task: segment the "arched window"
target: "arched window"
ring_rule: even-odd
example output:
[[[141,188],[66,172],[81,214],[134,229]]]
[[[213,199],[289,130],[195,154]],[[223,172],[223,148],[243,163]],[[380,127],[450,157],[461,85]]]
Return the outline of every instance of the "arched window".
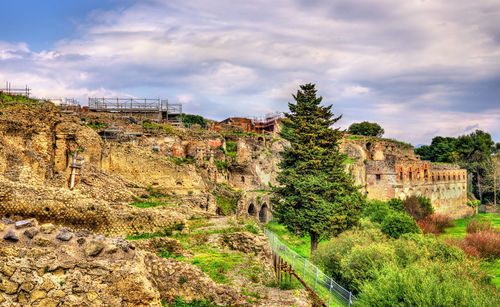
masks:
[[[412,169],[411,165],[408,169],[408,177],[411,181],[412,180],[413,172],[412,173]]]

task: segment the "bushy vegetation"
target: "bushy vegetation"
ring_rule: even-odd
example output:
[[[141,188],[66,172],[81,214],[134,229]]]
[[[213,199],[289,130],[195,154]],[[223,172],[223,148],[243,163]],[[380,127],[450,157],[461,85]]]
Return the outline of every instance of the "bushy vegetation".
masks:
[[[437,235],[444,233],[446,228],[453,227],[454,223],[450,217],[446,215],[438,214],[434,213],[417,222],[418,225],[424,234],[429,234],[429,233]]]
[[[325,272],[357,295],[357,306],[492,306],[500,302],[496,291],[477,262],[468,260],[460,249],[445,243],[437,238],[420,234],[404,234],[398,240],[385,236],[376,225],[363,220],[360,227],[345,232],[321,245],[313,255],[311,260],[323,268]]]
[[[189,127],[194,124],[198,124],[201,128],[205,128],[206,126],[207,120],[201,116],[197,115],[189,114],[183,114],[182,116],[182,120],[183,124],[187,127]]]
[[[489,230],[483,230],[466,235],[464,239],[457,244],[464,250],[464,252],[471,256],[491,261],[495,260],[500,258],[500,231],[493,229]]]
[[[421,220],[434,212],[430,199],[425,197],[419,196],[408,196],[404,201],[404,205],[405,211],[417,221]]]
[[[381,224],[381,229],[383,233],[391,237],[395,238],[399,238],[402,234],[411,233],[420,233],[421,231],[413,218],[404,212],[399,212],[395,211],[388,214]]]
[[[355,306],[480,306],[498,306],[500,302],[495,289],[484,280],[484,275],[477,267],[465,262],[447,262],[427,260],[411,264],[403,269],[392,262],[381,270],[376,272],[376,278],[372,281],[362,285]]]
[[[143,129],[152,131],[156,130],[160,130],[165,132],[168,134],[173,134],[174,132],[174,127],[170,126],[171,125],[159,124],[154,122],[148,119],[145,119],[141,124],[141,125],[143,128]]]
[[[372,123],[365,121],[364,122],[351,124],[348,129],[348,133],[354,135],[373,136],[378,137],[382,137],[385,131],[384,130],[380,125],[376,123]]]
[[[0,108],[10,106],[17,106],[21,108],[28,109],[32,109],[40,106],[44,103],[43,102],[39,100],[30,98],[26,96],[20,95],[9,94],[2,91],[0,91]]]
[[[483,200],[492,202],[495,188],[498,190],[498,186],[495,186],[491,179],[492,168],[494,164],[492,154],[496,153],[496,148],[490,134],[481,130],[477,130],[467,135],[463,135],[456,138],[437,136],[432,139],[431,145],[425,145],[415,149],[415,153],[419,155],[422,160],[428,160],[435,162],[456,163],[467,169],[469,174],[473,175],[472,185],[475,196],[483,203]],[[489,176],[491,180],[487,180]]]

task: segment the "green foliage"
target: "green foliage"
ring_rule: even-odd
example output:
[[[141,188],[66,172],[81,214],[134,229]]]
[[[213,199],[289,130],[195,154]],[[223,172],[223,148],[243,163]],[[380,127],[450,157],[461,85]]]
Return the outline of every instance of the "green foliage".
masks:
[[[413,196],[415,195],[405,198],[404,203],[405,211],[416,220],[419,221],[423,219],[434,212],[430,199],[422,196]]]
[[[216,200],[217,206],[221,209],[223,214],[226,215],[230,215],[236,213],[236,210],[238,202],[240,197],[239,195],[231,196],[224,196],[220,195],[222,196],[216,196]]]
[[[458,163],[461,166],[466,168],[474,177],[472,182],[475,195],[482,201],[483,199],[483,193],[480,182],[487,172],[488,166],[491,165],[491,155],[496,151],[495,144],[492,140],[490,134],[481,130],[477,130],[471,134],[459,136],[458,138],[435,136],[430,146],[425,145],[415,149],[415,153],[420,155],[421,159],[436,162]],[[491,199],[491,193],[487,195]]]
[[[237,154],[237,144],[236,142],[228,141],[226,143],[226,150],[225,154],[228,156],[235,158],[236,158]]]
[[[341,261],[346,257],[348,257],[355,246],[367,246],[373,243],[381,243],[387,240],[384,234],[378,228],[368,227],[365,229],[354,228],[342,233],[338,236],[324,243],[312,254],[311,259],[313,262],[323,269],[326,274],[332,276],[332,278],[343,285],[349,285],[352,283],[350,279],[343,275],[344,270],[342,265],[347,263]]]
[[[207,120],[202,117],[202,116],[190,114],[183,114],[182,119],[183,124],[187,127],[190,127],[191,125],[196,124],[200,125],[201,128],[205,128],[206,126]]]
[[[167,205],[165,201],[150,200],[146,200],[136,199],[137,200],[129,204],[131,205],[140,208],[150,208],[155,207]]]
[[[348,133],[354,135],[360,135],[369,136],[382,137],[385,131],[384,130],[380,125],[376,123],[372,123],[365,121],[364,121],[360,123],[354,123],[350,125],[348,129]]]
[[[177,297],[174,303],[166,305],[168,304],[164,302],[162,302],[163,307],[164,306],[177,307],[212,307],[216,306],[209,301],[207,300],[193,300],[190,302],[185,302],[181,297]]]
[[[322,97],[316,97],[316,90],[313,84],[301,85],[294,98],[296,103],[289,103],[290,112],[282,122],[283,127],[280,133],[281,137],[290,142],[290,146],[281,151],[280,172],[277,178],[280,186],[274,188],[274,216],[292,232],[302,236],[307,235],[311,236],[311,250],[314,250],[321,239],[336,235],[356,224],[359,219],[364,203],[364,198],[355,185],[352,175],[345,173],[343,163],[346,156],[339,151],[339,143],[343,137],[343,133],[338,129],[329,128],[341,118],[334,117],[330,106],[324,107],[320,105]]]
[[[399,238],[402,234],[409,233],[421,233],[420,229],[413,218],[404,212],[391,212],[383,221],[381,225],[382,232],[391,237],[395,238]]]
[[[229,272],[242,260],[243,256],[241,253],[235,253],[219,252],[213,248],[205,247],[205,252],[194,257],[193,262],[191,263],[201,268],[200,269],[204,272],[208,274],[211,278],[217,282],[222,283],[227,283],[230,281],[227,276],[228,271]]]
[[[17,106],[24,109],[33,109],[43,105],[44,102],[41,101],[36,99],[32,99],[26,96],[5,93],[2,91],[0,91],[0,108],[6,107],[9,106]]]
[[[392,199],[387,202],[387,203],[392,210],[399,211],[405,211],[404,201],[398,198],[392,198]]]
[[[500,306],[500,297],[493,288],[484,282],[482,273],[476,269],[472,268],[465,263],[455,262],[450,263],[427,261],[423,263],[413,263],[403,269],[395,264],[386,265],[374,280],[361,285],[361,292],[357,297],[356,306],[483,306]]]
[[[259,229],[258,226],[257,226],[253,223],[248,223],[245,227],[245,229],[249,232],[254,234],[258,234],[259,233]]]
[[[168,134],[172,134],[174,133],[174,129],[173,127],[169,125],[160,124],[150,121],[152,120],[146,119],[141,124],[142,127],[146,130],[162,130],[166,132]]]
[[[219,172],[223,172],[228,170],[228,163],[225,161],[220,160],[216,159],[214,159],[214,161],[216,165],[216,167]]]
[[[162,197],[166,197],[169,196],[158,189],[151,186],[148,186],[146,189],[146,190],[149,194],[150,197],[160,198]]]
[[[358,292],[363,283],[376,279],[378,271],[384,267],[388,263],[394,261],[395,255],[394,250],[390,244],[386,242],[381,242],[368,245],[368,246],[357,245],[353,247],[349,254],[341,260],[340,268],[340,272],[346,285],[351,289]]]
[[[378,200],[369,200],[363,212],[363,216],[368,218],[370,221],[378,223],[382,223],[385,218],[392,210],[388,204],[386,202]]]
[[[91,122],[87,122],[83,123],[83,126],[89,127],[95,130],[99,130],[106,127],[107,125],[106,123],[98,121],[89,121]]]

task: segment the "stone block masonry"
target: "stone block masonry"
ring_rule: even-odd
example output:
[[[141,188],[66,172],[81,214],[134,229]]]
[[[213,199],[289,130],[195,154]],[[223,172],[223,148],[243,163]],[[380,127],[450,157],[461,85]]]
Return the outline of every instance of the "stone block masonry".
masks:
[[[347,164],[346,168],[352,172],[357,182],[369,199],[376,199],[385,201],[395,198],[404,198],[414,195],[426,197],[430,199],[436,213],[445,214],[453,218],[459,218],[473,214],[472,208],[466,205],[467,199],[467,173],[465,169],[460,169],[459,165],[433,163],[421,160],[419,156],[415,155],[413,147],[393,141],[374,138],[354,139],[347,138],[343,143],[341,147],[343,151],[347,153],[352,162]]]

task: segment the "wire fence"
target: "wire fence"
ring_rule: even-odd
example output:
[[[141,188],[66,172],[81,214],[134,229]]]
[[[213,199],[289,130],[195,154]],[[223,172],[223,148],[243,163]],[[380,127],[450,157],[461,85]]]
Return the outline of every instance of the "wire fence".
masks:
[[[326,303],[328,307],[333,306],[351,306],[356,299],[354,295],[337,283],[330,277],[324,274],[320,269],[305,258],[301,256],[279,240],[278,236],[268,229],[263,229],[270,242],[272,250],[278,253],[295,271],[312,290]]]

